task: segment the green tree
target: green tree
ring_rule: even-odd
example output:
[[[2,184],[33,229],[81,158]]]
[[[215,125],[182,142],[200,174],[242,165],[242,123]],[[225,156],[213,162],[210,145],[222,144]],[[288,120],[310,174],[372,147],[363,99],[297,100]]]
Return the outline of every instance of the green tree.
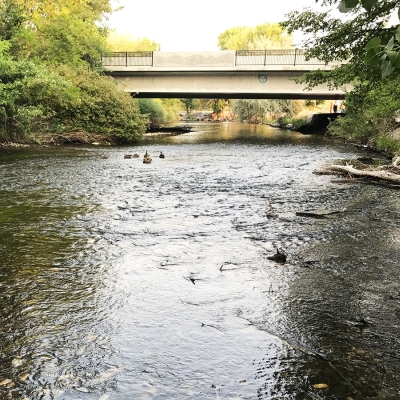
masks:
[[[219,35],[218,40],[218,45],[221,50],[253,50],[276,49],[287,49],[293,47],[293,39],[292,35],[288,34],[284,28],[279,23],[267,23],[258,25],[254,27],[247,27],[243,26],[230,28]]]
[[[135,39],[130,35],[122,34],[116,31],[109,31],[107,39],[107,43],[110,50],[116,52],[124,52],[147,51],[160,51],[160,44],[156,43],[157,42],[151,40],[146,37],[140,37]]]
[[[70,15],[61,15],[49,20],[42,21],[38,30],[38,37],[36,41],[36,50],[31,54],[50,64],[64,64],[77,65],[89,60],[99,60],[101,52],[105,49],[104,38],[101,32],[95,24],[87,22]]]
[[[139,108],[141,113],[142,114],[147,116],[149,120],[150,124],[154,126],[162,124],[166,121],[166,117],[163,109],[162,102],[158,99],[150,99],[145,98],[141,99],[138,99]]]
[[[234,100],[232,106],[232,110],[241,122],[254,123],[263,123],[268,120],[277,121],[282,118],[288,118],[293,116],[295,107],[293,101],[289,100]]]
[[[396,70],[400,68],[400,28],[398,25],[392,36],[388,39],[387,31],[381,36],[383,37],[377,36],[370,40],[365,47],[366,53],[364,60],[365,64],[372,66],[380,65],[382,77],[384,78],[392,74]],[[377,9],[378,0],[341,0],[338,8],[342,13],[346,13],[354,9],[359,6],[362,6],[366,11],[372,15]],[[397,14],[400,20],[400,6],[397,10]],[[399,3],[395,5],[399,6]]]
[[[384,150],[393,153],[400,150],[400,142],[396,134],[397,125],[394,118],[395,115],[400,116],[398,113],[400,109],[400,92],[398,88],[400,84],[400,77],[398,76],[390,80],[386,79],[382,80],[371,90],[366,86],[359,86],[346,97],[346,118],[339,118],[329,126],[329,133],[333,135],[342,137],[348,140],[356,140],[371,147],[375,147],[379,150]]]
[[[101,50],[105,48],[105,32],[100,23],[102,17],[111,10],[109,0],[51,0],[0,0],[0,84],[0,139],[24,141],[40,140],[45,136],[66,135],[83,138],[95,134],[101,134],[110,140],[128,142],[138,140],[144,133],[148,118],[140,113],[138,101],[120,89],[114,80],[97,72],[97,61]]]
[[[188,98],[182,98],[184,99],[180,99],[183,104],[184,105],[188,116],[190,116],[191,112],[194,110],[198,107],[200,103],[199,103],[198,99]]]
[[[229,100],[219,99],[212,99],[212,111],[218,115],[222,113],[225,109]]]
[[[22,10],[12,1],[8,0],[0,0],[0,40],[7,40],[9,41],[13,39],[21,28],[23,23],[25,20]]]
[[[369,12],[359,5],[349,10],[345,18],[337,18],[332,16],[331,10],[332,6],[342,4],[339,0],[321,0],[321,8],[325,7],[324,11],[319,12],[308,10],[302,12],[294,11],[287,15],[287,20],[282,24],[290,33],[301,31],[308,34],[303,46],[306,50],[306,56],[310,58],[314,57],[329,63],[334,61],[339,62],[338,67],[330,71],[316,71],[305,74],[300,81],[306,83],[311,87],[323,83],[327,83],[333,87],[341,87],[346,84],[356,85],[360,83],[374,83],[381,79],[381,69],[377,66],[366,65],[364,61],[366,48],[369,42],[376,37],[386,38],[382,41],[388,40],[393,37],[399,25],[389,26],[388,22],[393,12],[399,4],[399,0],[388,0],[377,2],[373,12]],[[359,0],[349,0],[356,4]],[[367,4],[368,0],[362,1]]]
[[[394,114],[400,107],[398,100],[398,76],[392,72],[397,69],[397,50],[395,45],[399,24],[392,25],[388,23],[395,10],[397,14],[400,0],[377,1],[373,0],[322,0],[321,7],[337,6],[341,12],[346,12],[346,18],[334,18],[328,8],[326,12],[313,12],[309,10],[302,12],[293,11],[283,25],[292,33],[297,29],[309,34],[305,44],[307,57],[315,57],[328,63],[334,61],[338,62],[338,66],[330,71],[316,71],[305,74],[299,81],[306,83],[309,88],[324,82],[333,87],[342,87],[348,83],[353,88],[346,95],[346,117],[338,119],[329,126],[330,133],[366,143],[381,148],[396,150],[397,146],[391,131],[394,127]]]

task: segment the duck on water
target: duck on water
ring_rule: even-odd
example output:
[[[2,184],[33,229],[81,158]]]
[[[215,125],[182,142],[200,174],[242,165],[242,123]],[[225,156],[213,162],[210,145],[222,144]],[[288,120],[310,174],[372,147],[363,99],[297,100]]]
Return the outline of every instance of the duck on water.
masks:
[[[149,153],[146,150],[146,152],[143,159],[143,163],[148,164],[150,164],[152,160]]]

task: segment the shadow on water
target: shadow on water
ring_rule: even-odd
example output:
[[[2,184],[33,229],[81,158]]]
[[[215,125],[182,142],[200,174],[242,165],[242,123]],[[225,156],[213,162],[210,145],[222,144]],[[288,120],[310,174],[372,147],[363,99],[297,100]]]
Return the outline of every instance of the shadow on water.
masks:
[[[117,400],[134,399],[332,399],[398,399],[400,287],[398,283],[399,245],[397,192],[371,186],[347,185],[311,173],[326,160],[344,157],[353,151],[320,138],[259,126],[194,123],[196,133],[144,141],[134,146],[12,150],[0,153],[0,398]],[[323,208],[342,212],[317,220],[296,216],[298,210]],[[147,149],[153,157],[151,165],[143,164],[141,159],[123,159],[126,152],[143,154]],[[280,247],[287,255],[287,262],[281,266],[268,258]],[[163,160],[156,156],[161,149],[167,156]]]

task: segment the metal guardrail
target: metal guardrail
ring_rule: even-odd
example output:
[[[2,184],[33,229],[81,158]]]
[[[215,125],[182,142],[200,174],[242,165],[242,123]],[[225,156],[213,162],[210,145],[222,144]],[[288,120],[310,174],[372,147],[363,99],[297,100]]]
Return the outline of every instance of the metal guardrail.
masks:
[[[235,54],[235,66],[248,65],[294,65],[325,65],[325,62],[322,61],[315,58],[306,59],[304,50],[296,49],[291,50],[237,50]]]
[[[101,61],[104,66],[126,66],[124,67],[133,66],[153,66],[153,51],[141,51],[139,52],[125,52],[103,53],[101,55]]]
[[[264,65],[262,66],[273,65],[324,65],[326,63],[315,58],[306,59],[304,50],[296,49],[292,49],[288,50],[235,50],[235,66]],[[125,52],[103,53],[101,56],[102,65],[107,67],[120,66],[126,67],[131,66],[153,66],[153,51],[142,51],[138,52]]]

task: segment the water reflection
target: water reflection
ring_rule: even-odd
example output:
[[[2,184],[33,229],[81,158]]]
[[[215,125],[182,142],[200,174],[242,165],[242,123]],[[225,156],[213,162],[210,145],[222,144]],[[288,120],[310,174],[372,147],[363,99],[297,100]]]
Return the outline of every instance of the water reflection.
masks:
[[[311,172],[327,159],[341,157],[352,149],[331,146],[325,139],[259,126],[195,123],[196,133],[148,141],[126,148],[74,148],[9,151],[0,157],[0,245],[2,255],[0,263],[0,397],[40,399],[160,399],[185,398],[270,399],[373,398],[375,392],[383,393],[377,382],[383,371],[375,359],[382,347],[373,347],[372,335],[366,340],[354,326],[355,305],[373,298],[369,295],[359,301],[360,289],[354,277],[361,273],[368,282],[377,278],[371,270],[352,263],[351,249],[358,243],[357,253],[365,251],[361,241],[349,242],[346,238],[357,233],[345,228],[356,221],[371,233],[375,226],[344,213],[330,220],[312,220],[296,217],[298,209],[320,208],[341,209],[361,198],[379,198],[379,189],[341,185]],[[142,164],[141,159],[124,159],[124,153],[145,153],[166,153],[166,159],[154,157],[151,165]],[[267,258],[279,246],[289,255],[287,264],[279,266]],[[365,243],[371,249],[383,241],[371,240]],[[371,238],[377,238],[384,226],[378,226]],[[317,389],[314,384],[328,384],[328,389]],[[365,381],[371,371],[378,378]],[[388,353],[382,354],[389,360],[395,359]],[[392,344],[393,335],[384,339]]]

